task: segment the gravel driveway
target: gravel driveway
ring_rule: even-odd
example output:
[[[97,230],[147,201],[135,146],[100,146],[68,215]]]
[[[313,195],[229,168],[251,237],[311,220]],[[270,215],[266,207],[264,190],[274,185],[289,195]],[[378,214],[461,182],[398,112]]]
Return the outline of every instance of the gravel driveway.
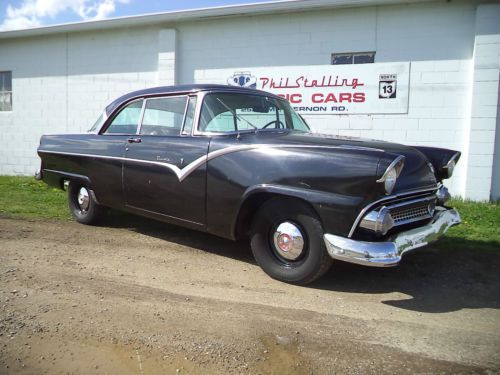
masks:
[[[400,268],[374,269],[339,263],[322,279],[309,287],[298,287],[271,280],[254,262],[247,243],[234,243],[208,235],[130,216],[111,217],[100,228],[59,221],[32,221],[0,218],[0,373],[52,373],[152,374],[159,373],[213,374],[228,373],[268,374],[398,373],[500,373],[500,253],[438,251],[430,248],[408,255]]]

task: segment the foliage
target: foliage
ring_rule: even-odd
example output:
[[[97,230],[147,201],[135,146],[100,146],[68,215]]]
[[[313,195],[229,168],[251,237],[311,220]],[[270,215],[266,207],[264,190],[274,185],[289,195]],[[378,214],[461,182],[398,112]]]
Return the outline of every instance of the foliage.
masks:
[[[4,216],[24,218],[37,218],[67,220],[71,217],[68,210],[66,192],[48,186],[42,182],[29,177],[0,176],[0,215]],[[500,250],[500,203],[476,202],[458,199],[453,199],[449,204],[460,212],[462,219],[462,224],[450,229],[444,239],[439,242],[439,247],[444,248],[454,249],[458,246],[462,248]]]

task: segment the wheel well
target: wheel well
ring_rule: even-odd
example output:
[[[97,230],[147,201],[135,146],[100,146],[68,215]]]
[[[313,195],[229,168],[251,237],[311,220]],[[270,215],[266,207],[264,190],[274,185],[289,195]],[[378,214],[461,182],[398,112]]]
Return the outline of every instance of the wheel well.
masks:
[[[263,192],[253,194],[244,201],[240,208],[236,222],[234,235],[236,239],[242,239],[248,237],[250,234],[250,229],[255,215],[261,206],[270,199],[279,198],[290,200],[295,200],[307,205],[315,212],[320,220],[320,218],[313,206],[304,199],[283,194]]]

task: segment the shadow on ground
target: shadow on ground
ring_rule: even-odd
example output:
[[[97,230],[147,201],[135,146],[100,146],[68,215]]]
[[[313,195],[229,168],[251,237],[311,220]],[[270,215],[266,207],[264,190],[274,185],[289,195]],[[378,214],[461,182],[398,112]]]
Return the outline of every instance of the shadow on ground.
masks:
[[[489,308],[500,309],[500,244],[491,242],[467,241],[460,238],[448,237],[429,247],[406,255],[400,266],[388,268],[371,268],[337,261],[327,275],[307,287],[318,289],[349,293],[376,294],[397,292],[409,295],[411,299],[387,301],[381,302],[395,307],[418,312],[441,313],[460,310],[466,308]],[[251,264],[255,264],[248,242],[234,242],[211,235],[128,214],[111,212],[103,225],[108,227],[125,228],[143,234]]]
[[[312,285],[313,288],[351,293],[382,293],[401,292],[413,298],[402,300],[385,301],[382,303],[403,309],[421,312],[440,313],[460,310],[466,308],[489,308],[500,309],[500,244],[466,240],[448,237],[430,246],[406,255],[399,266],[388,268],[374,268],[339,262],[335,264],[327,275]]]
[[[227,257],[243,262],[251,264],[256,264],[250,249],[249,243],[245,241],[236,242],[225,239],[209,234],[185,228],[130,214],[117,211],[110,211],[105,219],[102,223],[103,226],[115,228],[122,228],[170,242],[212,253],[216,255]]]

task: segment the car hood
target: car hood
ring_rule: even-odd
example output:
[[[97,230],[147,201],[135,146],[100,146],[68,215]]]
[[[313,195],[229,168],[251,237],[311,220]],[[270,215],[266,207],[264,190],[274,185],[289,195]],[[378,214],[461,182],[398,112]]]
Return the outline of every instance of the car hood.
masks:
[[[396,157],[400,155],[405,157],[405,163],[394,190],[395,193],[404,192],[409,190],[429,188],[435,188],[437,183],[436,177],[433,169],[427,157],[421,152],[415,148],[401,144],[377,140],[330,135],[317,133],[306,133],[290,131],[274,132],[261,131],[257,133],[258,142],[277,144],[286,144],[310,146],[324,146],[356,148],[363,152],[369,152],[379,156],[378,168],[375,174],[377,178],[381,176],[389,165]]]

